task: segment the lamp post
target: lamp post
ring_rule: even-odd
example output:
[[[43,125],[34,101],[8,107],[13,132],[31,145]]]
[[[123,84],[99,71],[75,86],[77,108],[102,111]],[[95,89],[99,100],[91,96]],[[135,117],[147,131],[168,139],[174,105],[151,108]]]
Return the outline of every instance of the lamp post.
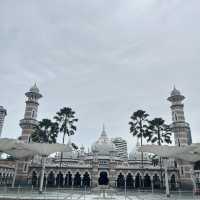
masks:
[[[12,182],[12,188],[14,188],[15,184],[16,177],[18,166],[18,160],[16,160],[16,162],[14,174]]]
[[[163,159],[164,163],[164,167],[165,175],[165,180],[166,194],[167,197],[170,197],[169,185],[168,176],[168,159],[166,158]]]
[[[127,194],[127,187],[126,178],[125,180],[125,200],[126,200]]]
[[[42,167],[40,181],[39,193],[42,193],[43,185],[44,178],[45,168],[46,156],[42,156]]]

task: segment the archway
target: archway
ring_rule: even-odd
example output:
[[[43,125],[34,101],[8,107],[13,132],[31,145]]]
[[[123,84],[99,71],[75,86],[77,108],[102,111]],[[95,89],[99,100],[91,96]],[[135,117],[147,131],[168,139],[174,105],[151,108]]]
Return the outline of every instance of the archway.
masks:
[[[60,171],[56,178],[56,186],[63,187],[63,175]]]
[[[142,178],[140,174],[138,172],[135,178],[135,188],[140,188],[142,185]]]
[[[121,172],[118,176],[117,181],[117,187],[120,188],[124,188],[125,184],[125,179],[123,174]]]
[[[151,186],[151,179],[149,175],[147,173],[144,178],[144,187],[146,188],[150,188]]]
[[[47,178],[45,173],[44,175],[43,186],[46,187],[47,182]]]
[[[52,173],[52,170],[48,176],[47,181],[47,185],[51,187],[55,186],[55,177],[53,172]]]
[[[9,185],[13,184],[12,183],[12,174],[10,174],[9,177]]]
[[[71,187],[72,185],[72,174],[69,172],[68,172],[65,177],[65,187]]]
[[[174,190],[176,189],[176,179],[174,173],[171,177],[170,181],[171,189]]]
[[[2,174],[0,172],[0,184],[2,184]]]
[[[78,171],[75,175],[74,180],[74,187],[81,187],[81,176]]]
[[[35,171],[33,171],[32,176],[32,184],[33,186],[37,186],[37,175]]]
[[[153,187],[156,189],[160,189],[160,179],[158,175],[156,173],[153,177]]]
[[[99,185],[108,185],[109,181],[107,172],[103,171],[104,172],[100,172],[100,176],[98,181],[99,183]]]
[[[90,177],[87,171],[83,176],[83,180],[82,181],[83,187],[90,187]]]
[[[126,184],[127,188],[132,189],[130,188],[134,188],[134,182],[133,177],[131,173],[129,173],[126,178]]]
[[[194,170],[200,170],[200,161],[197,161],[194,165]]]

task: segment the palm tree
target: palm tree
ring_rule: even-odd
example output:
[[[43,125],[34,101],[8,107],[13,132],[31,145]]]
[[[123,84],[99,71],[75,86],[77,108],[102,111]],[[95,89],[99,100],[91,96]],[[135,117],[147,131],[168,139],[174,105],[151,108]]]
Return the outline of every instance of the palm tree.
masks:
[[[72,108],[67,107],[63,107],[65,108],[60,109],[60,111],[56,113],[56,116],[54,118],[57,122],[59,125],[59,132],[63,134],[62,139],[63,144],[65,143],[65,139],[66,135],[69,136],[74,135],[77,128],[76,128],[75,124],[78,120],[75,116],[75,111],[72,110]],[[61,153],[61,157],[60,168],[61,166],[63,155],[63,153]]]
[[[63,135],[62,140],[63,144],[65,143],[65,139],[66,135],[70,136],[75,134],[76,129],[77,129],[75,125],[73,124],[79,120],[76,118],[75,117],[75,113],[72,109],[68,107],[63,107],[65,108],[60,109],[60,111],[56,113],[56,116],[54,118],[57,122],[59,125],[59,131],[64,134]]]
[[[56,143],[56,141],[59,129],[58,128],[58,123],[54,122],[53,122],[49,119],[43,119],[41,122],[40,120],[38,124],[35,128],[31,136],[31,140],[34,142],[41,143]]]
[[[149,121],[148,133],[147,134],[148,139],[147,141],[152,143],[156,143],[161,146],[163,143],[170,144],[172,143],[171,137],[172,133],[169,125],[165,124],[165,121],[161,118],[154,118],[154,119]]]
[[[172,143],[171,137],[172,133],[169,125],[165,124],[165,121],[161,118],[154,118],[154,119],[149,121],[148,133],[147,134],[148,139],[147,141],[152,143],[156,143],[161,146],[163,143],[170,144]],[[160,156],[160,162],[161,180],[161,184],[162,182],[162,160]]]
[[[129,122],[130,128],[130,132],[132,135],[137,137],[140,138],[140,144],[142,147],[143,143],[143,138],[147,137],[146,136],[147,131],[148,127],[148,118],[149,114],[145,113],[147,112],[142,110],[136,110],[138,111],[134,112],[130,118],[131,118],[131,121]],[[143,153],[142,151],[141,155],[142,169],[143,167]]]

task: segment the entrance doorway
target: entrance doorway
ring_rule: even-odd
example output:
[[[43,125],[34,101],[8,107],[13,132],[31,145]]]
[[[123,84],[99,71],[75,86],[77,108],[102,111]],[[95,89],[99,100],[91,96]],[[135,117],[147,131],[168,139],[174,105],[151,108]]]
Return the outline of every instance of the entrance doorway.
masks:
[[[104,172],[100,172],[100,176],[98,181],[99,183],[99,185],[108,185],[109,181],[107,172],[103,171]]]

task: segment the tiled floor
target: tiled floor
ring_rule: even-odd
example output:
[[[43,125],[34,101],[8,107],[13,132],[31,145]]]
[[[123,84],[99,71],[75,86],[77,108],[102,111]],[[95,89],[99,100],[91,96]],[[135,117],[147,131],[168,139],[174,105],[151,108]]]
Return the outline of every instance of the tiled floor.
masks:
[[[52,192],[47,192],[42,194],[38,194],[38,192],[30,192],[16,193],[12,192],[2,193],[1,191],[0,198],[1,199],[22,199],[26,200],[37,199],[45,200],[43,199],[54,200],[105,200],[103,199],[111,200],[200,200],[200,196],[194,196],[190,193],[184,193],[172,194],[170,198],[167,198],[164,194],[160,194],[156,193],[156,194],[140,192],[128,193],[126,197],[126,199],[123,192],[118,194],[114,193],[107,195],[109,194],[106,194],[104,199],[103,194],[91,193],[86,193],[85,195],[83,191],[77,191],[72,194],[71,192],[64,192],[50,191]]]

